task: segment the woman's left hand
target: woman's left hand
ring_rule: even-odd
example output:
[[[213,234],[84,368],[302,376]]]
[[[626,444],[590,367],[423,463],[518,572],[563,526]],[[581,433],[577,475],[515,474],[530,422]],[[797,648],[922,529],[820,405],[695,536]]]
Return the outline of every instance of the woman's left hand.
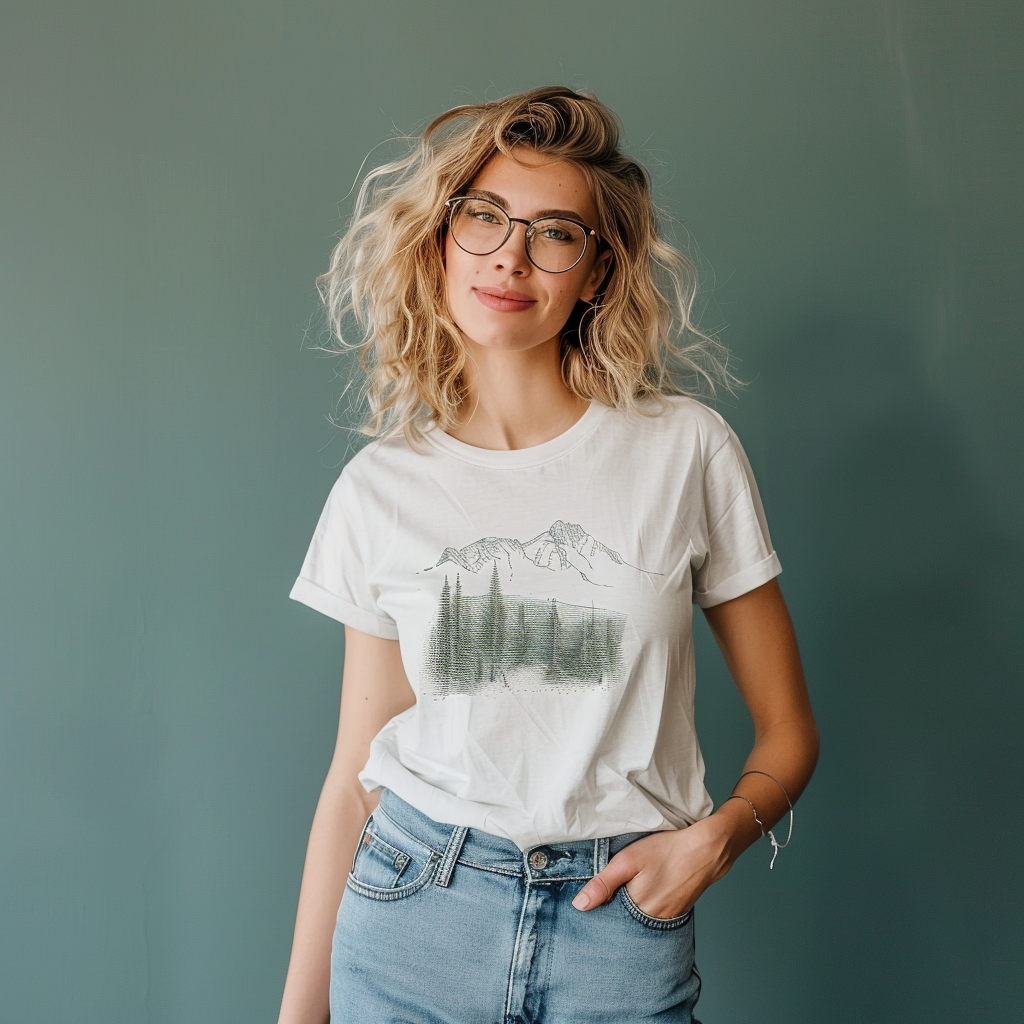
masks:
[[[587,882],[572,902],[578,910],[590,909],[607,901],[619,887],[627,884],[627,894],[642,911],[652,917],[669,918],[680,916],[690,909],[704,890],[728,872],[735,858],[730,851],[730,833],[721,814],[714,814],[680,830],[658,831],[633,842],[610,858],[605,868]]]

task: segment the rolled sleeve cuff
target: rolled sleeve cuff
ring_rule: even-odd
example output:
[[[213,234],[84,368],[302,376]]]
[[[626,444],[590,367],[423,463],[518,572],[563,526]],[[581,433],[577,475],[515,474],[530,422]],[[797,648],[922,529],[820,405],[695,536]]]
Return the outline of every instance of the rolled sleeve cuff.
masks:
[[[398,628],[392,619],[376,614],[349,602],[327,591],[307,578],[300,576],[295,582],[289,594],[290,599],[298,601],[336,620],[372,635],[384,638],[399,640]]]
[[[700,608],[708,608],[740,596],[764,584],[782,572],[781,564],[775,551],[761,561],[744,569],[721,582],[711,589],[703,592],[694,591],[694,601]]]

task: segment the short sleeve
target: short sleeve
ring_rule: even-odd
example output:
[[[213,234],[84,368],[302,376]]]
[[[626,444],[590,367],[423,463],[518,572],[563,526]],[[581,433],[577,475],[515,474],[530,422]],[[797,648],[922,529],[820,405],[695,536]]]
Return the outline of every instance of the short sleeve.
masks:
[[[330,493],[317,525],[298,576],[288,596],[337,620],[369,634],[390,639],[399,639],[396,621],[378,607],[379,590],[370,579],[369,567],[372,561],[355,490],[347,473],[343,471]]]
[[[783,570],[772,545],[765,516],[753,473],[739,440],[728,426],[728,436],[708,461],[704,471],[704,508],[708,551],[693,575],[693,597],[698,606],[705,608],[733,599],[769,581]]]

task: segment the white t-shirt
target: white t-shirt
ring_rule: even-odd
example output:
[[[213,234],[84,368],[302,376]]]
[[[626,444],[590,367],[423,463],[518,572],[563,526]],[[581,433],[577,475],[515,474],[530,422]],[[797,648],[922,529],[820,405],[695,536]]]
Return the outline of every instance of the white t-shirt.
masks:
[[[542,444],[519,450],[485,450],[457,440],[429,421],[425,452],[414,451],[403,437],[370,442],[349,461],[332,489],[290,596],[358,630],[397,641],[417,703],[389,721],[375,737],[359,780],[368,792],[384,785],[435,820],[478,828],[511,839],[521,849],[546,843],[683,827],[709,814],[714,804],[703,784],[704,765],[694,728],[693,602],[705,608],[737,597],[780,574],[753,475],[737,437],[719,414],[693,399],[671,396],[668,411],[654,418],[621,412],[594,401],[570,430]]]

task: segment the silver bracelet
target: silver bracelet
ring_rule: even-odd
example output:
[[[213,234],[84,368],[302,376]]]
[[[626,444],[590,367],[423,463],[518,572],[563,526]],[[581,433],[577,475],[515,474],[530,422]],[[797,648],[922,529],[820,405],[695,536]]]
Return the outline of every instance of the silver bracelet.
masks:
[[[779,850],[788,846],[791,839],[794,819],[793,806],[787,792],[780,782],[768,773],[758,770],[748,770],[741,775],[736,784],[747,774],[762,774],[772,779],[782,790],[789,806],[790,821],[786,842],[779,844],[771,830],[766,830],[759,818],[754,804],[747,797],[733,793],[727,799],[737,798],[743,799],[750,805],[756,822],[760,828],[763,836],[768,836],[773,846],[774,852],[769,866],[771,870]]]

